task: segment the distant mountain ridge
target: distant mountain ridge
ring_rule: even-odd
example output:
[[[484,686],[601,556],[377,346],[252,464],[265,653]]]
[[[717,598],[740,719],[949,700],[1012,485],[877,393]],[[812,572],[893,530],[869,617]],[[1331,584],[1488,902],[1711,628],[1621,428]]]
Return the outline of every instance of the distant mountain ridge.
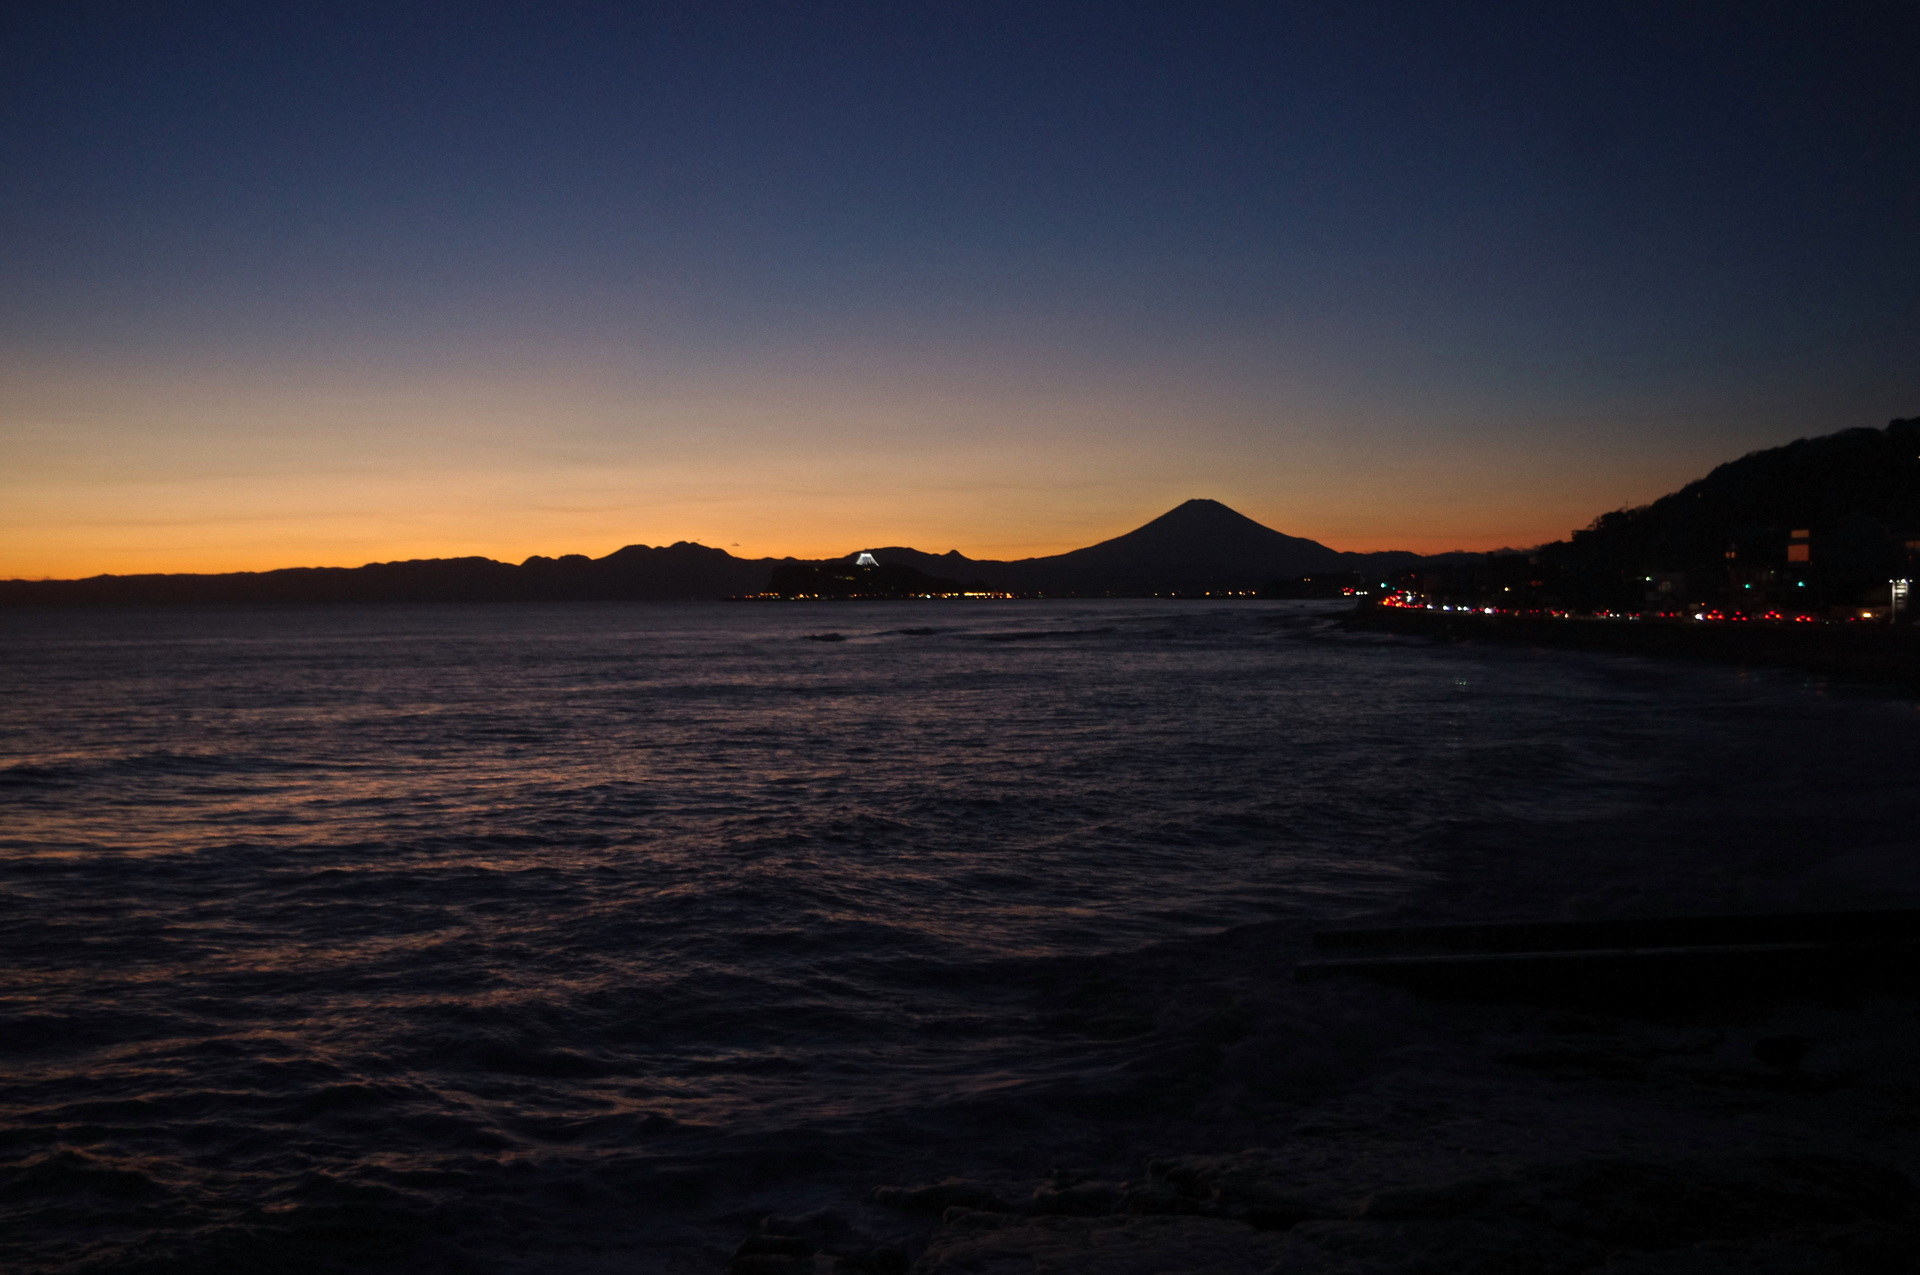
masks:
[[[1383,580],[1414,565],[1477,571],[1498,560],[1518,559],[1567,599],[1614,605],[1650,570],[1723,571],[1729,559],[1761,566],[1784,553],[1789,531],[1809,528],[1827,578],[1851,588],[1853,577],[1884,579],[1894,541],[1911,560],[1920,541],[1920,418],[1893,420],[1884,430],[1854,429],[1747,454],[1648,506],[1603,515],[1566,541],[1492,554],[1344,553],[1267,527],[1212,499],[1191,499],[1130,532],[1067,553],[1009,561],[979,560],[897,546],[859,549],[838,559],[739,559],[720,549],[684,542],[658,547],[632,544],[602,558],[535,556],[518,565],[476,557],[210,575],[107,575],[63,581],[0,581],[0,605],[693,600],[734,597],[766,591],[776,568],[851,562],[862,553],[935,579],[1019,594],[1058,596],[1139,596],[1256,590],[1278,581],[1351,572]]]
[[[680,541],[670,546],[629,545],[603,558],[535,556],[518,565],[478,557],[377,563],[355,568],[292,568],[262,572],[104,576],[62,581],[0,581],[0,605],[216,604],[681,600],[716,599],[757,593],[766,588],[774,568],[817,560],[736,558],[720,549]],[[1009,561],[969,559],[956,551],[938,555],[902,546],[856,550],[847,559],[869,551],[883,564],[902,564],[937,577],[1008,592],[1070,596],[1125,596],[1257,589],[1277,579],[1317,573],[1395,569],[1423,559],[1412,553],[1349,554],[1266,527],[1217,501],[1195,498],[1121,536],[1062,554]]]
[[[288,568],[255,573],[108,575],[66,581],[0,581],[0,605],[67,604],[94,605],[306,604],[317,603],[614,601],[719,598],[757,590],[777,560],[742,560],[722,550],[680,541],[668,547],[628,546],[597,560],[581,555],[533,556],[518,566],[481,557],[398,561],[351,568]]]
[[[1008,561],[970,559],[953,551],[942,556],[897,546],[868,549],[879,561],[905,563],[929,574],[985,583],[992,588],[1015,592],[1128,596],[1256,589],[1275,580],[1317,573],[1396,569],[1421,559],[1411,552],[1360,554],[1338,552],[1313,540],[1279,533],[1211,499],[1191,499],[1136,529],[1095,545],[1056,555]]]

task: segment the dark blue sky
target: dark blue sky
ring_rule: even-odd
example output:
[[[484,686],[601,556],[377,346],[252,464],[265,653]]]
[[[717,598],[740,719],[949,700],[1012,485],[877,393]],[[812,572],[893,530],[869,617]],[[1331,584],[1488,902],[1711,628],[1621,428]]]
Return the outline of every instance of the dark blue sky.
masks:
[[[878,541],[997,554],[1057,550],[1120,532],[1188,496],[1215,496],[1283,530],[1351,548],[1487,546],[1557,537],[1607,507],[1652,498],[1743,450],[1920,411],[1920,19],[1891,7],[1068,5],[952,4],[685,6],[45,6],[0,30],[0,93],[5,93],[0,433],[13,552],[0,574],[334,562],[457,551],[513,556],[692,538],[757,552],[827,553]]]

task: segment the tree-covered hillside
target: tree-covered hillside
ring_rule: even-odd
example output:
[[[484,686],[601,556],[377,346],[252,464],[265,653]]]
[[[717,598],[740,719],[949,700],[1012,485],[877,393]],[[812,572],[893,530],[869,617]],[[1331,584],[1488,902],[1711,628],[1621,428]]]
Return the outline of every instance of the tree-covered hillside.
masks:
[[[1586,530],[1574,533],[1568,550],[1595,563],[1683,570],[1718,566],[1729,548],[1757,563],[1776,548],[1781,565],[1793,530],[1806,530],[1824,546],[1840,547],[1834,538],[1864,543],[1846,546],[1855,557],[1867,544],[1907,532],[1920,536],[1920,418],[1893,421],[1883,430],[1858,428],[1747,454],[1647,506],[1603,514]]]
[[[1665,605],[1700,604],[1756,613],[1771,609],[1818,613],[1880,601],[1891,578],[1920,576],[1920,418],[1894,420],[1884,429],[1857,428],[1750,453],[1645,506],[1606,513],[1570,537],[1522,555],[1496,555],[1448,570],[1421,563],[1408,573],[1408,584],[1449,599],[1636,611]]]

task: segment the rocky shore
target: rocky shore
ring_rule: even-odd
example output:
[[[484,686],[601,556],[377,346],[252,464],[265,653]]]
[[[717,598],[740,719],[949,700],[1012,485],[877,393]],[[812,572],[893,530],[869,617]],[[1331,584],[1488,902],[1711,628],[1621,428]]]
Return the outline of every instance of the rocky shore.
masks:
[[[976,1138],[942,1138],[880,1180],[824,1173],[804,1212],[733,1214],[731,1238],[696,1269],[740,1275],[1012,1275],[1733,1275],[1866,1275],[1920,1270],[1919,1001],[1907,990],[1775,988],[1732,1002],[1592,1004],[1447,1001],[1355,979],[1297,982],[1293,969],[1317,953],[1293,926],[1258,926],[1129,956],[1096,979],[1112,998],[1153,1019],[1155,1050],[1100,1087],[984,1106]],[[1725,799],[1688,788],[1661,799],[1664,824],[1695,830],[1703,851],[1623,825],[1577,842],[1509,844],[1497,828],[1468,829],[1425,895],[1372,924],[1426,924],[1476,918],[1581,918],[1920,906],[1920,848],[1907,836],[1869,840],[1836,816],[1770,839],[1727,820]],[[1763,631],[1558,621],[1492,626],[1459,614],[1360,612],[1349,627],[1414,635],[1524,642],[1762,664]],[[1867,680],[1881,655],[1913,652],[1908,634],[1836,628],[1788,633],[1776,664]],[[1845,757],[1842,738],[1813,732],[1804,745],[1833,765],[1828,793],[1857,807],[1909,798]],[[1736,782],[1777,783],[1759,770]]]
[[[1182,1118],[1131,1134],[1218,1148],[1046,1169],[1031,1177],[1003,1171],[876,1188],[862,1206],[751,1223],[726,1268],[728,1275],[797,1275],[801,1272],[943,1275],[1285,1275],[1652,1275],[1763,1271],[1801,1275],[1913,1271],[1920,1248],[1920,1092],[1909,1063],[1920,1049],[1920,1008],[1911,998],[1787,1003],[1673,1020],[1522,1006],[1437,1005],[1386,989],[1354,986],[1326,990],[1282,1034],[1268,1026],[1221,1052],[1207,1068],[1216,1089]],[[1318,1034],[1321,1049],[1344,1049],[1348,1083],[1323,1076],[1321,1099],[1301,1106],[1276,1100],[1278,1090],[1303,1090],[1298,1043]]]

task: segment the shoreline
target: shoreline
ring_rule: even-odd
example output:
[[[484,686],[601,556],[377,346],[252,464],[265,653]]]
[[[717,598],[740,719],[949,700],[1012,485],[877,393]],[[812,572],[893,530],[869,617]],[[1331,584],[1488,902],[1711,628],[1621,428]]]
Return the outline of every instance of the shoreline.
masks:
[[[1011,1155],[1007,1146],[926,1159],[850,1199],[810,1199],[811,1209],[741,1209],[715,1266],[730,1275],[971,1275],[1003,1265],[1085,1275],[1162,1271],[1193,1275],[1256,1275],[1281,1269],[1325,1275],[1490,1275],[1522,1268],[1548,1275],[1785,1269],[1811,1272],[1900,1270],[1920,1231],[1913,1096],[1904,1065],[1920,1030],[1912,995],[1792,995],[1666,1011],[1426,997],[1357,980],[1260,986],[1259,958],[1305,951],[1264,924],[1196,945],[1239,957],[1247,974],[1229,1017],[1186,1026],[1208,1037],[1127,1067],[1125,1092],[1079,1093],[1063,1114],[1079,1128],[1039,1122],[1030,1155]]]
[[[1920,633],[1911,628],[1864,624],[1778,625],[1753,622],[1704,623],[1664,620],[1539,617],[1379,606],[1365,602],[1338,618],[1348,631],[1379,632],[1457,642],[1477,640],[1737,665],[1759,665],[1792,669],[1820,676],[1841,677],[1908,692],[1920,692]]]

